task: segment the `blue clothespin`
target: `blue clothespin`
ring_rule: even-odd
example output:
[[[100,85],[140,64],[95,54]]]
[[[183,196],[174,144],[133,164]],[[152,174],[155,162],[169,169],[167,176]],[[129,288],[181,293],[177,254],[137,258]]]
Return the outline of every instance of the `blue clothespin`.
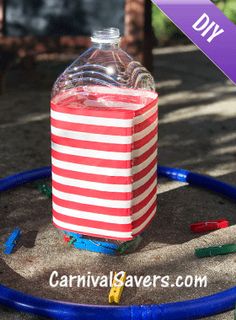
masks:
[[[81,237],[81,238],[76,240],[73,244],[75,248],[83,250],[87,250],[89,251],[101,253],[111,255],[116,255],[118,245],[117,245],[113,243],[104,242],[95,240],[87,239]]]
[[[14,229],[13,231],[10,235],[7,240],[4,244],[5,250],[4,249],[4,254],[11,254],[13,251],[17,243],[17,242],[21,235],[21,230],[18,228]]]
[[[80,234],[74,232],[64,231],[65,235],[70,238],[69,244],[74,246],[77,249],[85,250],[95,252],[97,252],[110,255],[115,255],[117,251],[118,247],[119,246],[113,243],[104,242],[96,240],[88,239],[85,238]]]

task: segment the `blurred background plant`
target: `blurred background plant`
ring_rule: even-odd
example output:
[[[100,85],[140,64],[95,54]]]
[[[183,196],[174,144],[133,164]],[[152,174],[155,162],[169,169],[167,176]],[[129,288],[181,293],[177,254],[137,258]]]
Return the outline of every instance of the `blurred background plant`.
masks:
[[[159,9],[153,4],[152,13],[152,22],[155,34],[159,42],[159,45],[162,46],[176,44],[186,44],[191,43],[185,36]],[[236,23],[236,0],[214,0],[213,2],[217,5],[232,22]]]

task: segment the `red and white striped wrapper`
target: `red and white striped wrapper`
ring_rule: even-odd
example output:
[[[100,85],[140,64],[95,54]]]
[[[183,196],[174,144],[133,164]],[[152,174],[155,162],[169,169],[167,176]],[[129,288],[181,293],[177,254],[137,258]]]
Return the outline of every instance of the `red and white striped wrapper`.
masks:
[[[51,104],[52,173],[53,217],[53,223],[60,229],[76,232],[94,237],[107,238],[126,241],[131,239],[144,231],[155,215],[156,211],[157,173],[157,94],[149,91],[92,86],[81,88],[71,89],[53,98]]]

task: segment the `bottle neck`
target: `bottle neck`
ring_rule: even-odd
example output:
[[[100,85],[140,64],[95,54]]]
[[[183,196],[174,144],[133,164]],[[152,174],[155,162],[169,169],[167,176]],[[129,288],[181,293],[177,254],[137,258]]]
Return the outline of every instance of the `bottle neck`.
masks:
[[[105,28],[107,29],[98,30],[94,31],[92,35],[91,39],[93,46],[94,47],[103,50],[110,50],[119,49],[120,35],[119,29],[115,28]]]
[[[112,42],[104,43],[92,41],[92,46],[95,48],[102,50],[114,50],[119,48],[120,46],[119,47],[119,42]]]

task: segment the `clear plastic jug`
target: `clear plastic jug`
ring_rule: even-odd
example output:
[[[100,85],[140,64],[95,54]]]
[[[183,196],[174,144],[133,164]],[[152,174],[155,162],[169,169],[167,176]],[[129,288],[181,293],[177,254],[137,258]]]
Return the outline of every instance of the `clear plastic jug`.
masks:
[[[125,241],[130,240],[144,231],[156,214],[156,202],[157,180],[156,176],[157,162],[157,95],[154,90],[155,86],[152,76],[140,63],[135,61],[119,47],[120,36],[118,29],[111,28],[94,32],[92,38],[92,46],[70,65],[55,82],[52,93],[51,108],[52,171],[53,217],[53,222],[57,228],[89,236]]]

